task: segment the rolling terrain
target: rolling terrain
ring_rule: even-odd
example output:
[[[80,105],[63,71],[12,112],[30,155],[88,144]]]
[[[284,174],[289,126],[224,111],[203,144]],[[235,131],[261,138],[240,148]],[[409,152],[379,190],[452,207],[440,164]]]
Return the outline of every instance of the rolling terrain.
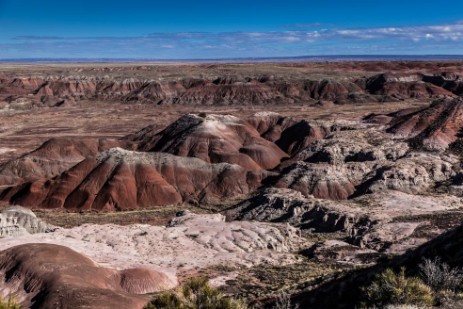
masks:
[[[70,299],[69,308],[83,308],[91,303],[96,308],[110,308],[114,302],[141,309],[154,293],[172,288],[189,277],[204,276],[229,294],[269,306],[279,293],[285,293],[302,306],[329,306],[326,294],[367,274],[371,276],[388,265],[399,266],[423,249],[433,256],[430,246],[443,246],[440,239],[456,237],[463,217],[463,172],[461,163],[463,139],[463,84],[461,62],[344,62],[336,63],[191,64],[3,65],[0,69],[0,202],[4,209],[0,241],[0,267],[5,295],[15,295],[24,305],[43,309]],[[353,308],[359,303],[342,290],[329,301],[345,301],[345,308]],[[94,280],[76,279],[76,268],[94,276]],[[130,217],[125,225],[111,221],[112,215]],[[397,257],[389,264],[383,263],[386,257]],[[83,220],[68,221],[77,216]],[[43,268],[36,266],[48,260]]]

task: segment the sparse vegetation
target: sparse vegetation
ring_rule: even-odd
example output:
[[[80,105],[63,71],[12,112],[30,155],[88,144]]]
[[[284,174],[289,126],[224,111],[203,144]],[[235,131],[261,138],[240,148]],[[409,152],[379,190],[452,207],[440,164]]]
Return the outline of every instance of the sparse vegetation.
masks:
[[[92,211],[79,213],[42,210],[36,210],[35,212],[38,217],[50,224],[61,227],[69,228],[82,225],[83,224],[112,224],[123,225],[138,224],[165,225],[173,218],[174,218],[177,211],[188,209],[186,206],[182,206],[182,208],[174,206],[167,206],[151,209],[144,209],[127,211],[111,212],[94,212]],[[195,213],[206,213],[200,209],[199,209],[195,209]]]
[[[368,305],[382,307],[389,305],[408,305],[431,306],[434,299],[432,289],[428,286],[418,277],[405,277],[405,268],[402,268],[399,273],[395,273],[391,268],[378,275],[375,281],[368,287],[364,289],[367,299]]]
[[[277,296],[277,300],[274,307],[272,308],[277,309],[299,309],[299,306],[297,305],[293,305],[291,300],[291,296],[287,293],[285,293],[283,292]]]
[[[227,291],[237,295],[241,298],[253,301],[260,299],[269,299],[281,294],[281,291],[291,294],[303,288],[318,285],[329,280],[333,275],[343,273],[352,269],[352,266],[346,265],[341,265],[329,262],[325,263],[319,263],[303,258],[300,262],[288,265],[261,265],[250,268],[240,272],[238,277],[233,282],[234,286],[230,289],[226,287]]]
[[[406,277],[404,267],[398,274],[389,269],[378,275],[371,285],[363,289],[367,300],[366,305],[383,307],[405,305],[412,305],[425,306],[460,303],[461,299],[460,293],[463,282],[463,270],[457,267],[453,268],[443,261],[438,257],[431,259],[424,259],[422,263],[418,265],[420,277]]]
[[[463,272],[461,268],[457,267],[452,268],[446,263],[441,261],[439,257],[432,259],[424,259],[422,263],[419,266],[421,275],[426,283],[433,289],[437,305],[443,305],[447,308],[457,308],[461,307],[462,296],[461,292],[463,280]]]
[[[173,292],[167,292],[160,295],[153,299],[144,309],[228,309],[248,309],[247,305],[241,301],[230,298],[225,296],[217,289],[210,287],[206,279],[191,279],[182,285],[180,288]]]
[[[452,268],[447,264],[441,261],[441,260],[438,256],[434,259],[424,259],[422,264],[419,265],[420,270],[422,276],[425,281],[433,290],[437,292],[442,291],[450,291],[455,293],[460,287],[463,281],[463,271],[459,268]]]

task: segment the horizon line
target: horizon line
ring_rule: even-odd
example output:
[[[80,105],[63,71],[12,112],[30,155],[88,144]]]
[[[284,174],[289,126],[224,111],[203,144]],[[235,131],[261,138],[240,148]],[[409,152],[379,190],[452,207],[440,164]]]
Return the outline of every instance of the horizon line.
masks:
[[[369,54],[345,55],[313,55],[291,56],[267,57],[245,57],[223,58],[132,58],[128,57],[120,58],[103,57],[67,58],[59,57],[55,58],[45,57],[33,58],[35,57],[19,58],[8,58],[0,59],[0,63],[90,63],[109,63],[113,62],[128,63],[157,62],[165,63],[192,62],[202,62],[206,63],[211,62],[270,62],[295,61],[318,62],[317,60],[324,62],[367,61],[377,61],[382,60],[387,61],[396,61],[407,60],[411,61],[428,60],[463,60],[463,54],[419,54],[415,55],[407,54],[383,54],[373,55]]]

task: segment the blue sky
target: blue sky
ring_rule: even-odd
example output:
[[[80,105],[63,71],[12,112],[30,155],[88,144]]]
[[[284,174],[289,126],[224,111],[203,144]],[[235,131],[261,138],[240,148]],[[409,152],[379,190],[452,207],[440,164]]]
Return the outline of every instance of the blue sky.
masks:
[[[297,0],[275,1],[216,1],[202,0],[194,1],[98,0],[61,1],[53,0],[0,0],[0,59],[29,58],[139,58],[162,59],[268,57],[315,55],[456,54],[463,54],[463,2],[450,0],[440,2],[423,0],[357,1],[301,1]]]

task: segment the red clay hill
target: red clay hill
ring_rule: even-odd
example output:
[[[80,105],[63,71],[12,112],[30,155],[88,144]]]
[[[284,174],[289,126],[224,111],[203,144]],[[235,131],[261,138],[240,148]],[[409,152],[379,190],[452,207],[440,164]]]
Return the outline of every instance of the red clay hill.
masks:
[[[313,141],[322,138],[335,129],[331,127],[314,126],[306,121],[300,121],[275,114],[260,113],[246,120],[228,115],[187,114],[163,129],[151,126],[118,140],[67,138],[50,140],[36,150],[18,159],[13,160],[0,166],[2,173],[0,192],[0,199],[11,203],[33,208],[62,208],[71,209],[120,210],[177,204],[185,202],[196,203],[220,203],[228,199],[235,199],[255,191],[280,163]]]
[[[32,208],[63,208],[73,210],[123,210],[190,203],[222,205],[228,201],[244,198],[262,187],[292,188],[307,196],[312,195],[321,199],[343,200],[353,198],[363,192],[372,192],[383,187],[406,192],[421,192],[436,182],[448,179],[453,175],[446,161],[429,158],[440,169],[420,167],[409,147],[420,145],[433,150],[445,150],[449,145],[459,141],[462,129],[463,99],[447,98],[436,101],[428,107],[403,110],[392,114],[369,116],[366,121],[385,123],[385,130],[368,129],[368,124],[361,123],[310,121],[292,118],[269,112],[262,112],[244,120],[231,115],[197,114],[186,114],[164,128],[153,125],[120,139],[53,139],[29,154],[1,165],[0,200]],[[423,183],[416,185],[413,181],[418,173],[424,175]],[[387,132],[395,134],[398,139],[391,139]],[[407,163],[411,168],[398,167]],[[389,181],[391,177],[402,181]]]
[[[262,177],[262,173],[248,171],[236,164],[221,163],[211,164],[196,158],[186,158],[158,152],[136,152],[117,148],[113,148],[94,157],[87,158],[53,179],[43,178],[4,190],[2,198],[12,203],[29,207],[52,208],[111,210],[124,210],[145,207],[177,204],[186,201],[192,202],[207,201],[211,202],[248,193],[258,186]]]
[[[446,150],[450,144],[457,142],[461,139],[463,130],[463,98],[455,99],[443,99],[433,102],[429,107],[418,109],[407,109],[385,115],[374,115],[367,117],[366,121],[380,122],[388,125],[388,132],[392,133],[397,136],[409,139],[413,146],[420,147],[430,150]]]
[[[229,115],[201,115],[189,114],[182,117],[154,136],[150,136],[148,131],[131,140],[138,143],[138,151],[164,152],[186,157],[195,157],[209,163],[215,163],[226,162],[232,164],[237,164],[248,170],[272,169],[280,163],[281,159],[288,156],[277,145],[261,137],[258,131],[248,123],[236,117]]]
[[[3,288],[18,295],[23,305],[29,303],[35,308],[138,308],[142,309],[150,297],[142,294],[157,292],[176,286],[176,280],[163,273],[150,269],[138,268],[119,271],[114,269],[100,267],[89,258],[66,247],[48,244],[26,244],[10,248],[0,253],[0,270]]]

